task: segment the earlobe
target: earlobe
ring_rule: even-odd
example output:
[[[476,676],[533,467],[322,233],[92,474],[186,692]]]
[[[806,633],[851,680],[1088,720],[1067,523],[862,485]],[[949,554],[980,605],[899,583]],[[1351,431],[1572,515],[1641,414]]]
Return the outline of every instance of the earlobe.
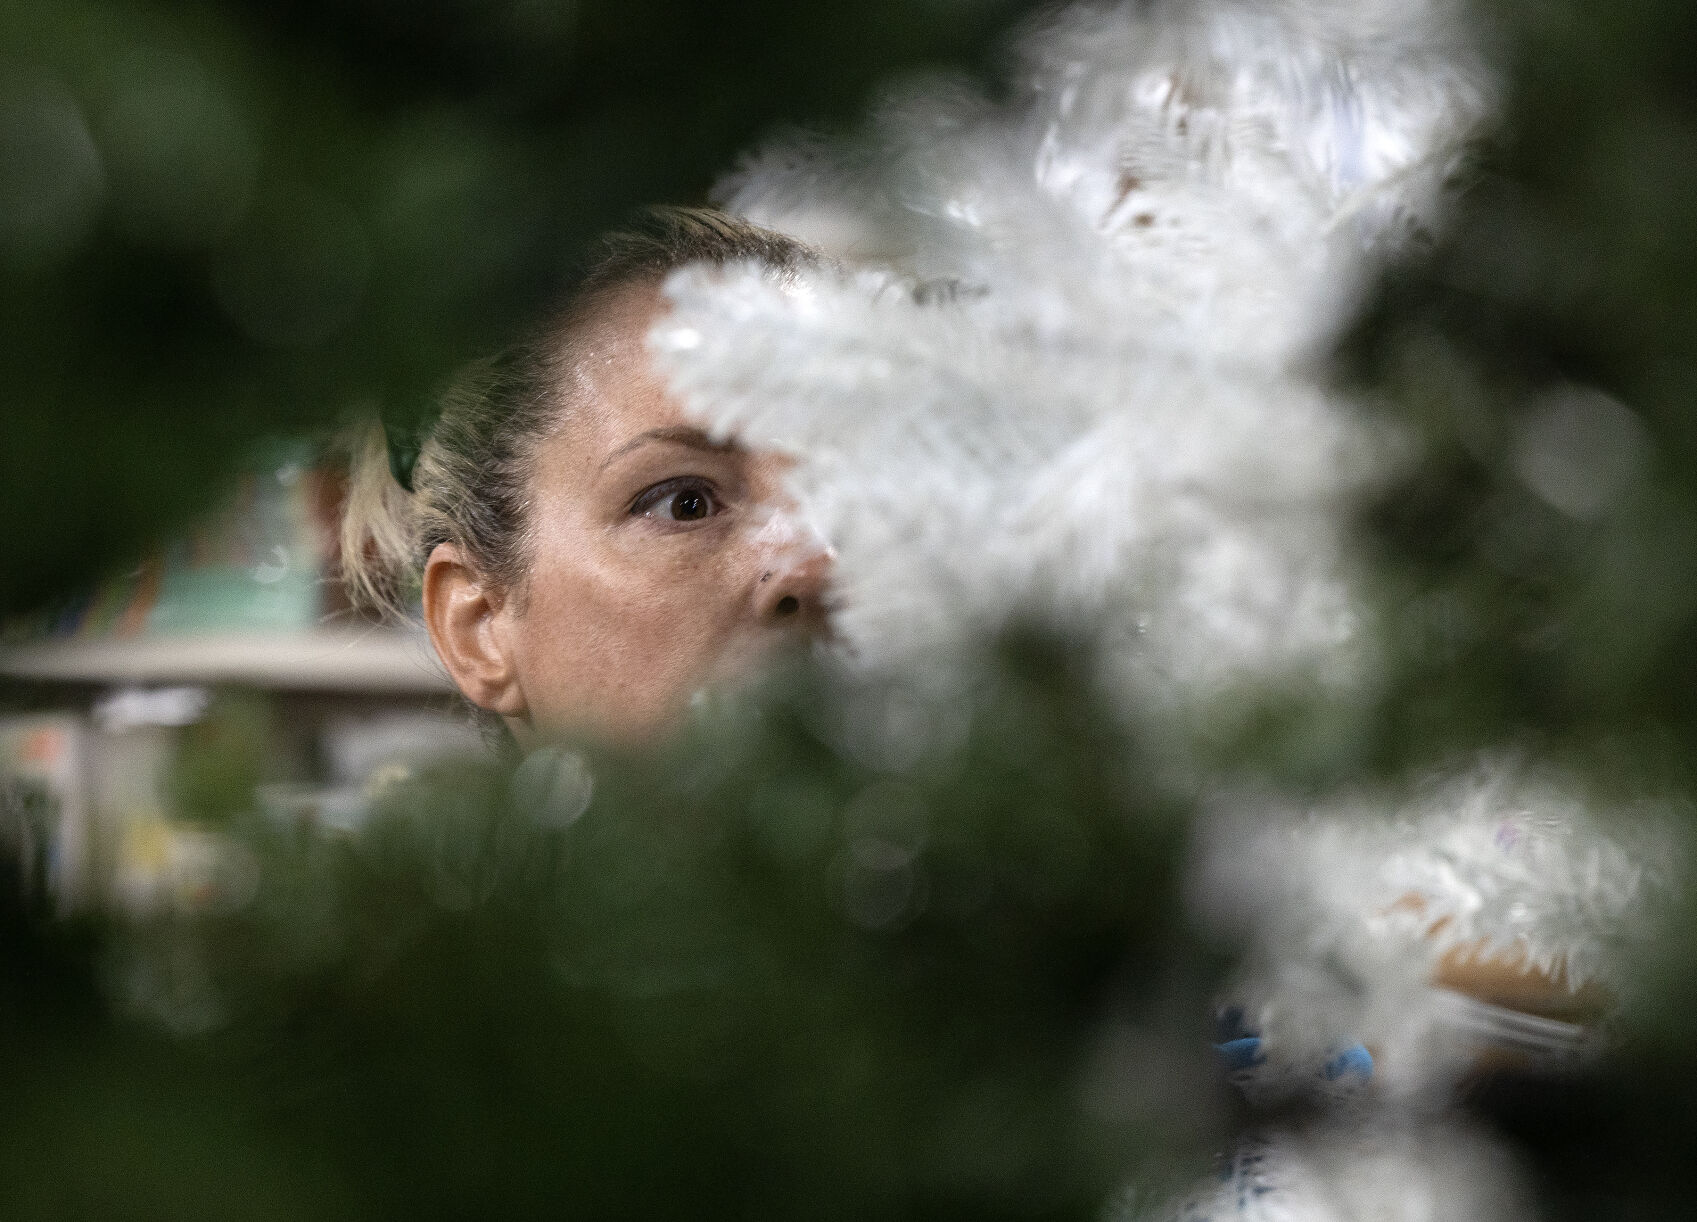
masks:
[[[510,612],[502,592],[492,587],[453,543],[438,544],[426,562],[422,589],[424,617],[434,648],[455,684],[471,703],[509,718],[526,718],[528,709],[519,679],[508,624]]]

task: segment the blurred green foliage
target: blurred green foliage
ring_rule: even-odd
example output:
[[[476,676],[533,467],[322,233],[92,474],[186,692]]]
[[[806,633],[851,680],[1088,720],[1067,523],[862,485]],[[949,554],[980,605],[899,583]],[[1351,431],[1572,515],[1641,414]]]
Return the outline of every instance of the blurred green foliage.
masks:
[[[179,817],[219,825],[252,808],[254,791],[263,781],[274,780],[277,730],[271,705],[258,693],[227,691],[218,693],[200,720],[185,728],[172,765],[167,794],[169,808]]]
[[[1697,328],[1697,70],[1688,51],[1697,37],[1697,9],[1653,0],[1594,5],[1565,0],[1491,3],[1480,6],[1495,25],[1513,91],[1497,136],[1484,149],[1456,224],[1433,249],[1388,274],[1341,355],[1339,374],[1418,426],[1428,442],[1426,456],[1365,525],[1405,645],[1376,721],[1377,766],[1395,771],[1495,740],[1538,744],[1622,792],[1694,792],[1697,730]],[[1546,1218],[1688,1216],[1697,1164],[1697,1053],[1688,1032],[1697,1004],[1697,908],[1647,952],[1646,990],[1620,1016],[1620,1054],[1587,1082],[1499,1083],[1479,1104],[1536,1164]]]
[[[1486,147],[1456,223],[1433,250],[1391,271],[1343,353],[1342,372],[1421,426],[1429,451],[1408,482],[1387,499],[1369,532],[1386,564],[1408,649],[1381,719],[1391,752],[1432,753],[1435,743],[1465,746],[1529,728],[1579,738],[1660,728],[1693,742],[1697,661],[1697,196],[1697,77],[1685,49],[1697,33],[1697,15],[1687,6],[1643,0],[1603,6],[1542,2],[1483,6],[1498,25],[1513,88],[1498,138]]]
[[[395,784],[362,834],[337,840],[296,826],[252,825],[244,835],[264,861],[262,894],[238,913],[192,921],[161,918],[107,944],[103,974],[140,1027],[108,1025],[62,947],[35,951],[65,983],[4,1002],[9,1060],[29,1088],[8,1091],[0,1151],[9,1217],[223,1216],[232,1191],[271,1217],[741,1217],[1086,1218],[1129,1176],[1199,1173],[1227,1115],[1205,1046],[1213,957],[1185,932],[1175,891],[1182,812],[1144,782],[1135,745],[1090,701],[1062,651],[1025,643],[937,716],[913,695],[872,699],[804,675],[757,703],[726,702],[662,755],[596,755],[592,802],[569,784],[514,784],[505,768],[468,766]],[[176,1046],[144,1032],[209,989],[226,1013],[215,1032]],[[880,724],[873,713],[925,707],[921,725],[954,727],[916,740],[908,714]],[[174,981],[141,997],[126,980]]]
[[[779,0],[449,0],[406,5],[377,0],[20,0],[0,8],[0,367],[6,379],[6,444],[0,448],[0,515],[10,526],[0,550],[0,615],[31,607],[120,562],[209,504],[246,448],[266,434],[300,435],[373,410],[420,412],[456,366],[507,341],[539,303],[560,292],[585,242],[645,203],[694,201],[743,149],[774,124],[828,124],[854,115],[876,84],[906,70],[972,66],[1027,0],[859,0],[852,4],[798,5]]]

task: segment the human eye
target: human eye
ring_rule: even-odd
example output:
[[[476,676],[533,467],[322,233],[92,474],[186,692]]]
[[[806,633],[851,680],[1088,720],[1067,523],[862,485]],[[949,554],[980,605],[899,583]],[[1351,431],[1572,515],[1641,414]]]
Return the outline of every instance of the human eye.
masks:
[[[724,507],[712,483],[699,477],[690,476],[666,480],[646,488],[635,497],[629,508],[630,517],[646,517],[682,523],[699,521],[720,513]]]

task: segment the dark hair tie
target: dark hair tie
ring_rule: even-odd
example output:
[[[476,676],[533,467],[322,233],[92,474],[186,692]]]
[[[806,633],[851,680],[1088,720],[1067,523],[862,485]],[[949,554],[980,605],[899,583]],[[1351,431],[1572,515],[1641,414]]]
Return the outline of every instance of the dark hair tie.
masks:
[[[409,493],[413,492],[413,475],[422,445],[422,429],[417,425],[406,425],[385,416],[382,422],[390,471],[396,482]]]

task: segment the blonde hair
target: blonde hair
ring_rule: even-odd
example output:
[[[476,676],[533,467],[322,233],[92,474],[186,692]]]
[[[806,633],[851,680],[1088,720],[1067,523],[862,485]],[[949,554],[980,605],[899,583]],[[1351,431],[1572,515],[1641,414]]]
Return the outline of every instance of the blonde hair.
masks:
[[[704,208],[661,208],[648,211],[639,226],[607,236],[566,302],[522,343],[466,371],[442,399],[440,414],[420,443],[407,488],[397,480],[385,431],[374,423],[353,446],[341,536],[341,578],[355,607],[385,617],[403,617],[427,558],[439,543],[454,543],[480,572],[505,588],[522,592],[527,565],[526,531],[535,448],[569,410],[563,375],[574,336],[613,292],[691,264],[753,262],[789,275],[819,263],[819,256],[803,243],[722,212]]]

